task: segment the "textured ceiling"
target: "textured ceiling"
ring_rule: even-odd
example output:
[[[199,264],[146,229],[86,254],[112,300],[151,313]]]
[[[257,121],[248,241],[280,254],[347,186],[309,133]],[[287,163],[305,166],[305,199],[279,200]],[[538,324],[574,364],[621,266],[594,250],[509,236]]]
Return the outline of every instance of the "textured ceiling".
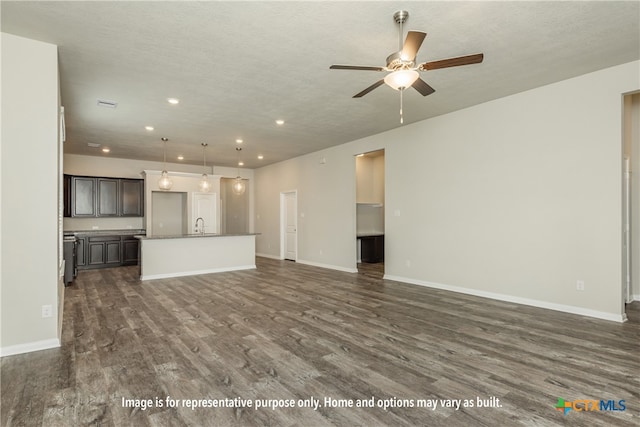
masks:
[[[399,127],[399,93],[384,85],[359,100],[351,97],[384,76],[381,72],[329,70],[330,64],[385,65],[385,57],[398,50],[398,28],[392,17],[395,10],[406,9],[410,14],[404,30],[420,30],[428,34],[418,54],[417,63],[482,52],[486,56],[483,64],[422,72],[422,76],[437,92],[424,98],[413,89],[404,94],[404,115],[406,124],[596,70],[640,59],[640,2],[620,2],[482,2],[394,2],[186,2],[24,2],[1,1],[2,31],[58,45],[62,101],[66,112],[67,136],[66,153],[105,156],[99,149],[86,146],[89,142],[111,147],[110,157],[162,161],[162,137],[168,137],[167,160],[174,162],[179,153],[185,157],[184,163],[202,164],[202,142],[208,142],[207,160],[217,165],[234,166],[237,160],[235,139],[244,139],[242,156],[246,167],[254,168]],[[96,106],[98,98],[119,103],[115,109]],[[177,107],[166,103],[169,96],[181,99]],[[274,123],[279,117],[287,121],[282,127]],[[156,127],[152,133],[143,129],[146,124]]]

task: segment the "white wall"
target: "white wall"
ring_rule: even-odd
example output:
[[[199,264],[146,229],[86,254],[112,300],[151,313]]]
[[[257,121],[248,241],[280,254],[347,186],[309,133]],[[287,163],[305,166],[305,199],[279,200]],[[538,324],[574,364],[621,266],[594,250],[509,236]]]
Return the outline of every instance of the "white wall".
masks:
[[[334,268],[349,271],[356,271],[356,237],[355,158],[350,145],[343,145],[261,168],[255,170],[255,200],[256,208],[255,231],[261,234],[256,237],[256,252],[261,255],[278,258],[280,253],[280,193],[297,189],[298,213],[298,262]]]
[[[1,212],[2,250],[0,283],[2,299],[0,352],[4,355],[58,346],[58,281],[59,275],[58,254],[59,240],[58,217],[58,185],[59,181],[58,150],[58,87],[57,46],[1,33],[2,79],[2,136],[1,183],[2,203]],[[52,305],[53,317],[41,318],[42,305]]]
[[[622,94],[639,89],[639,62],[633,62],[553,84],[403,127],[334,148],[256,170],[256,231],[264,234],[257,239],[257,252],[272,256],[279,254],[278,191],[298,189],[299,217],[299,258],[341,269],[355,266],[354,193],[354,154],[385,148],[386,165],[385,273],[388,277],[423,285],[434,286],[616,320],[622,320],[621,269]],[[585,281],[585,292],[576,291],[576,280]],[[319,158],[326,158],[326,164],[319,164]]]

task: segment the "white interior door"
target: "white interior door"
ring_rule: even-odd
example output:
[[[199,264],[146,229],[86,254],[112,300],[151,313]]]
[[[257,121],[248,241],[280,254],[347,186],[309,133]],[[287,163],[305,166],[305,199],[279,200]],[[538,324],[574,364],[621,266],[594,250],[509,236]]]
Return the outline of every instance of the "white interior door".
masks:
[[[287,193],[283,193],[282,214],[283,225],[282,229],[283,257],[285,259],[296,261],[297,259],[297,192],[289,192]]]
[[[204,233],[218,233],[217,208],[217,195],[214,193],[194,193],[193,196],[192,222],[191,224],[192,228],[191,232],[196,232],[195,228],[197,219],[201,217],[204,221]],[[198,229],[198,233],[202,230]]]

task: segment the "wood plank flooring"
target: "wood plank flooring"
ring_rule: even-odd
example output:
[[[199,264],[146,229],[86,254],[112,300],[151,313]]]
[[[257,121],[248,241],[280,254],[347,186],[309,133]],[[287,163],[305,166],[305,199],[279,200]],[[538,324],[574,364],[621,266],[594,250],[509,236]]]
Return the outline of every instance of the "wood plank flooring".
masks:
[[[381,265],[361,264],[359,274],[344,273],[282,261],[258,258],[256,270],[139,282],[137,266],[81,272],[74,285],[66,289],[62,348],[2,358],[1,366],[1,426],[524,426],[638,426],[640,419],[640,302],[629,306],[630,321],[621,324],[383,280]],[[559,397],[571,402],[582,399],[601,400],[625,401],[626,411],[562,412],[554,409]],[[443,407],[440,401],[435,409],[415,406],[433,399],[472,401],[501,407]],[[224,399],[244,399],[238,407],[194,408],[186,407],[186,400],[207,400],[207,404]],[[387,409],[326,406],[325,397],[356,405],[372,399],[390,405]],[[295,400],[293,408],[254,408],[256,400]],[[123,399],[151,399],[151,407],[123,405]],[[320,400],[319,408],[302,407],[312,398]]]

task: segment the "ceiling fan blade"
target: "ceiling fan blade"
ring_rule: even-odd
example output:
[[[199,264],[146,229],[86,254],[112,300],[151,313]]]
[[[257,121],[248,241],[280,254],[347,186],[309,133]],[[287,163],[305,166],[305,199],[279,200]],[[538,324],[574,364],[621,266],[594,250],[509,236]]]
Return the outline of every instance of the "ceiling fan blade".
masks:
[[[339,65],[332,65],[331,64],[330,69],[352,70],[378,71],[384,71],[383,67],[365,66],[361,66]]]
[[[354,98],[358,98],[363,96],[380,86],[384,84],[384,79],[381,79],[357,94],[352,97]]]
[[[434,89],[423,80],[419,78],[412,84],[413,88],[414,88],[424,96],[430,95],[431,94],[435,92],[435,89]]]
[[[401,58],[408,60],[415,60],[418,51],[423,41],[427,34],[423,32],[409,31],[406,38],[401,54]]]
[[[421,70],[431,70],[452,67],[472,64],[481,63],[483,60],[483,54],[483,53],[453,58],[423,63],[418,68]]]

